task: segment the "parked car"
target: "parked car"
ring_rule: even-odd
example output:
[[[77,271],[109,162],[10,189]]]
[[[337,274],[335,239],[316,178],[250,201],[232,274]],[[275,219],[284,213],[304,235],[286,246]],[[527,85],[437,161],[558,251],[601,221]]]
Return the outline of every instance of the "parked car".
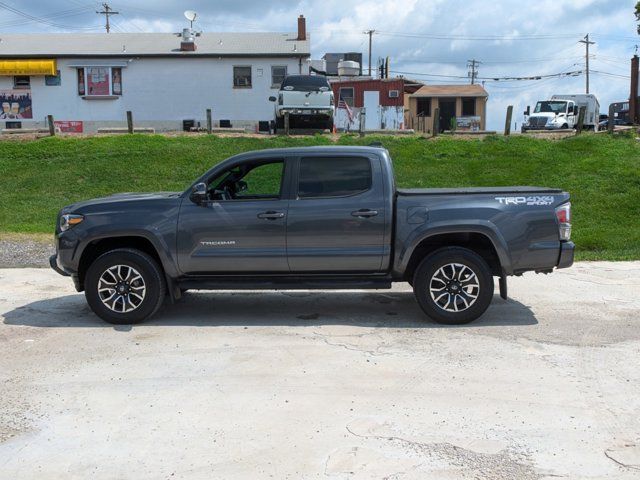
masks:
[[[622,118],[614,118],[613,122],[614,126],[620,126],[631,125],[630,123],[626,121]],[[599,129],[601,130],[605,130],[608,128],[609,122],[608,118],[599,122]]]
[[[585,107],[585,115],[583,123],[583,128],[587,129],[598,130],[599,114],[599,104],[595,95],[589,94],[569,94],[565,95],[554,95],[548,100],[538,101],[532,114],[528,106],[525,112],[525,121],[522,127],[522,132],[533,130],[558,130],[575,128],[578,122],[579,111],[580,107]]]
[[[391,157],[385,148],[340,146],[265,150],[236,155],[209,170],[183,192],[135,194],[127,193],[73,204],[60,210],[55,234],[56,252],[49,261],[54,270],[73,279],[77,291],[84,291],[88,304],[97,315],[110,323],[133,323],[147,319],[159,309],[167,296],[175,302],[186,289],[389,289],[394,282],[410,282],[421,309],[435,321],[447,324],[466,324],[482,315],[493,299],[495,277],[499,277],[500,295],[507,298],[507,276],[533,271],[545,273],[572,265],[574,252],[571,236],[571,207],[568,193],[558,189],[530,187],[399,189],[395,186]]]
[[[290,128],[332,129],[334,122],[335,104],[333,92],[325,76],[319,75],[291,75],[286,77],[282,83],[277,97],[273,96],[269,97],[270,101],[275,102],[275,109],[274,130],[284,129],[285,113],[289,113]]]

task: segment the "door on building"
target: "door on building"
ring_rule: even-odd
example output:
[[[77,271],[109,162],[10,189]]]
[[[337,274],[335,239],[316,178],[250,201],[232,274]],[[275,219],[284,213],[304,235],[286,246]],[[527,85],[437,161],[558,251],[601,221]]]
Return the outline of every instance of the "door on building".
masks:
[[[456,115],[456,99],[440,99],[439,104],[440,114],[439,112],[440,134],[446,130],[451,130],[451,121]]]
[[[376,130],[381,128],[380,109],[380,91],[364,91],[364,106],[366,110],[365,125],[365,130]]]

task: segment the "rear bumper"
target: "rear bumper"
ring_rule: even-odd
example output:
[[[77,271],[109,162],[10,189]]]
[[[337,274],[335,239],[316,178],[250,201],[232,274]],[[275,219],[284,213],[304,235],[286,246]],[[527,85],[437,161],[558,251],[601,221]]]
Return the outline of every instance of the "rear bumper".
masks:
[[[561,242],[559,259],[558,263],[557,268],[567,268],[573,265],[574,259],[575,244],[570,241],[566,242]]]

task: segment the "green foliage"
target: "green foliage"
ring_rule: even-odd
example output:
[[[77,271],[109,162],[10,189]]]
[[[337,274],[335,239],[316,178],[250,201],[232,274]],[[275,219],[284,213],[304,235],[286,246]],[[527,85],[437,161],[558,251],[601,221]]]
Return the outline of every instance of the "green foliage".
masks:
[[[343,135],[337,143],[347,145],[365,145],[377,140],[391,151],[398,185],[404,187],[437,187],[533,185],[563,188],[571,193],[573,206],[574,239],[578,247],[578,258],[585,260],[607,259],[618,260],[640,259],[640,146],[633,136],[585,135],[558,141],[545,140],[516,135],[510,137],[490,136],[482,140],[464,140],[442,137],[434,141],[415,136],[397,137],[382,136],[361,138],[353,135]],[[84,199],[129,191],[183,191],[202,173],[225,158],[244,151],[269,148],[331,144],[330,138],[322,136],[300,138],[270,137],[261,138],[200,136],[125,135],[81,138],[47,138],[35,141],[0,141],[0,232],[52,232],[57,211],[63,206]],[[276,172],[268,172],[269,177],[277,178]]]

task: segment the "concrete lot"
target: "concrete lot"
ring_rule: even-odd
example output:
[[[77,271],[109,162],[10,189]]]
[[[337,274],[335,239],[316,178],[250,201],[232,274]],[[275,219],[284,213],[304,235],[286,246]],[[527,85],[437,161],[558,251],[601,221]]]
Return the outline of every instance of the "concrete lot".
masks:
[[[380,292],[189,293],[181,303],[167,307],[148,324],[115,328],[96,319],[68,280],[46,269],[0,269],[0,478],[30,479],[211,479],[215,478],[494,479],[640,479],[640,263],[583,263],[548,276],[530,274],[510,280],[510,301],[497,298],[480,322],[460,327],[443,327],[424,320],[407,285]]]

